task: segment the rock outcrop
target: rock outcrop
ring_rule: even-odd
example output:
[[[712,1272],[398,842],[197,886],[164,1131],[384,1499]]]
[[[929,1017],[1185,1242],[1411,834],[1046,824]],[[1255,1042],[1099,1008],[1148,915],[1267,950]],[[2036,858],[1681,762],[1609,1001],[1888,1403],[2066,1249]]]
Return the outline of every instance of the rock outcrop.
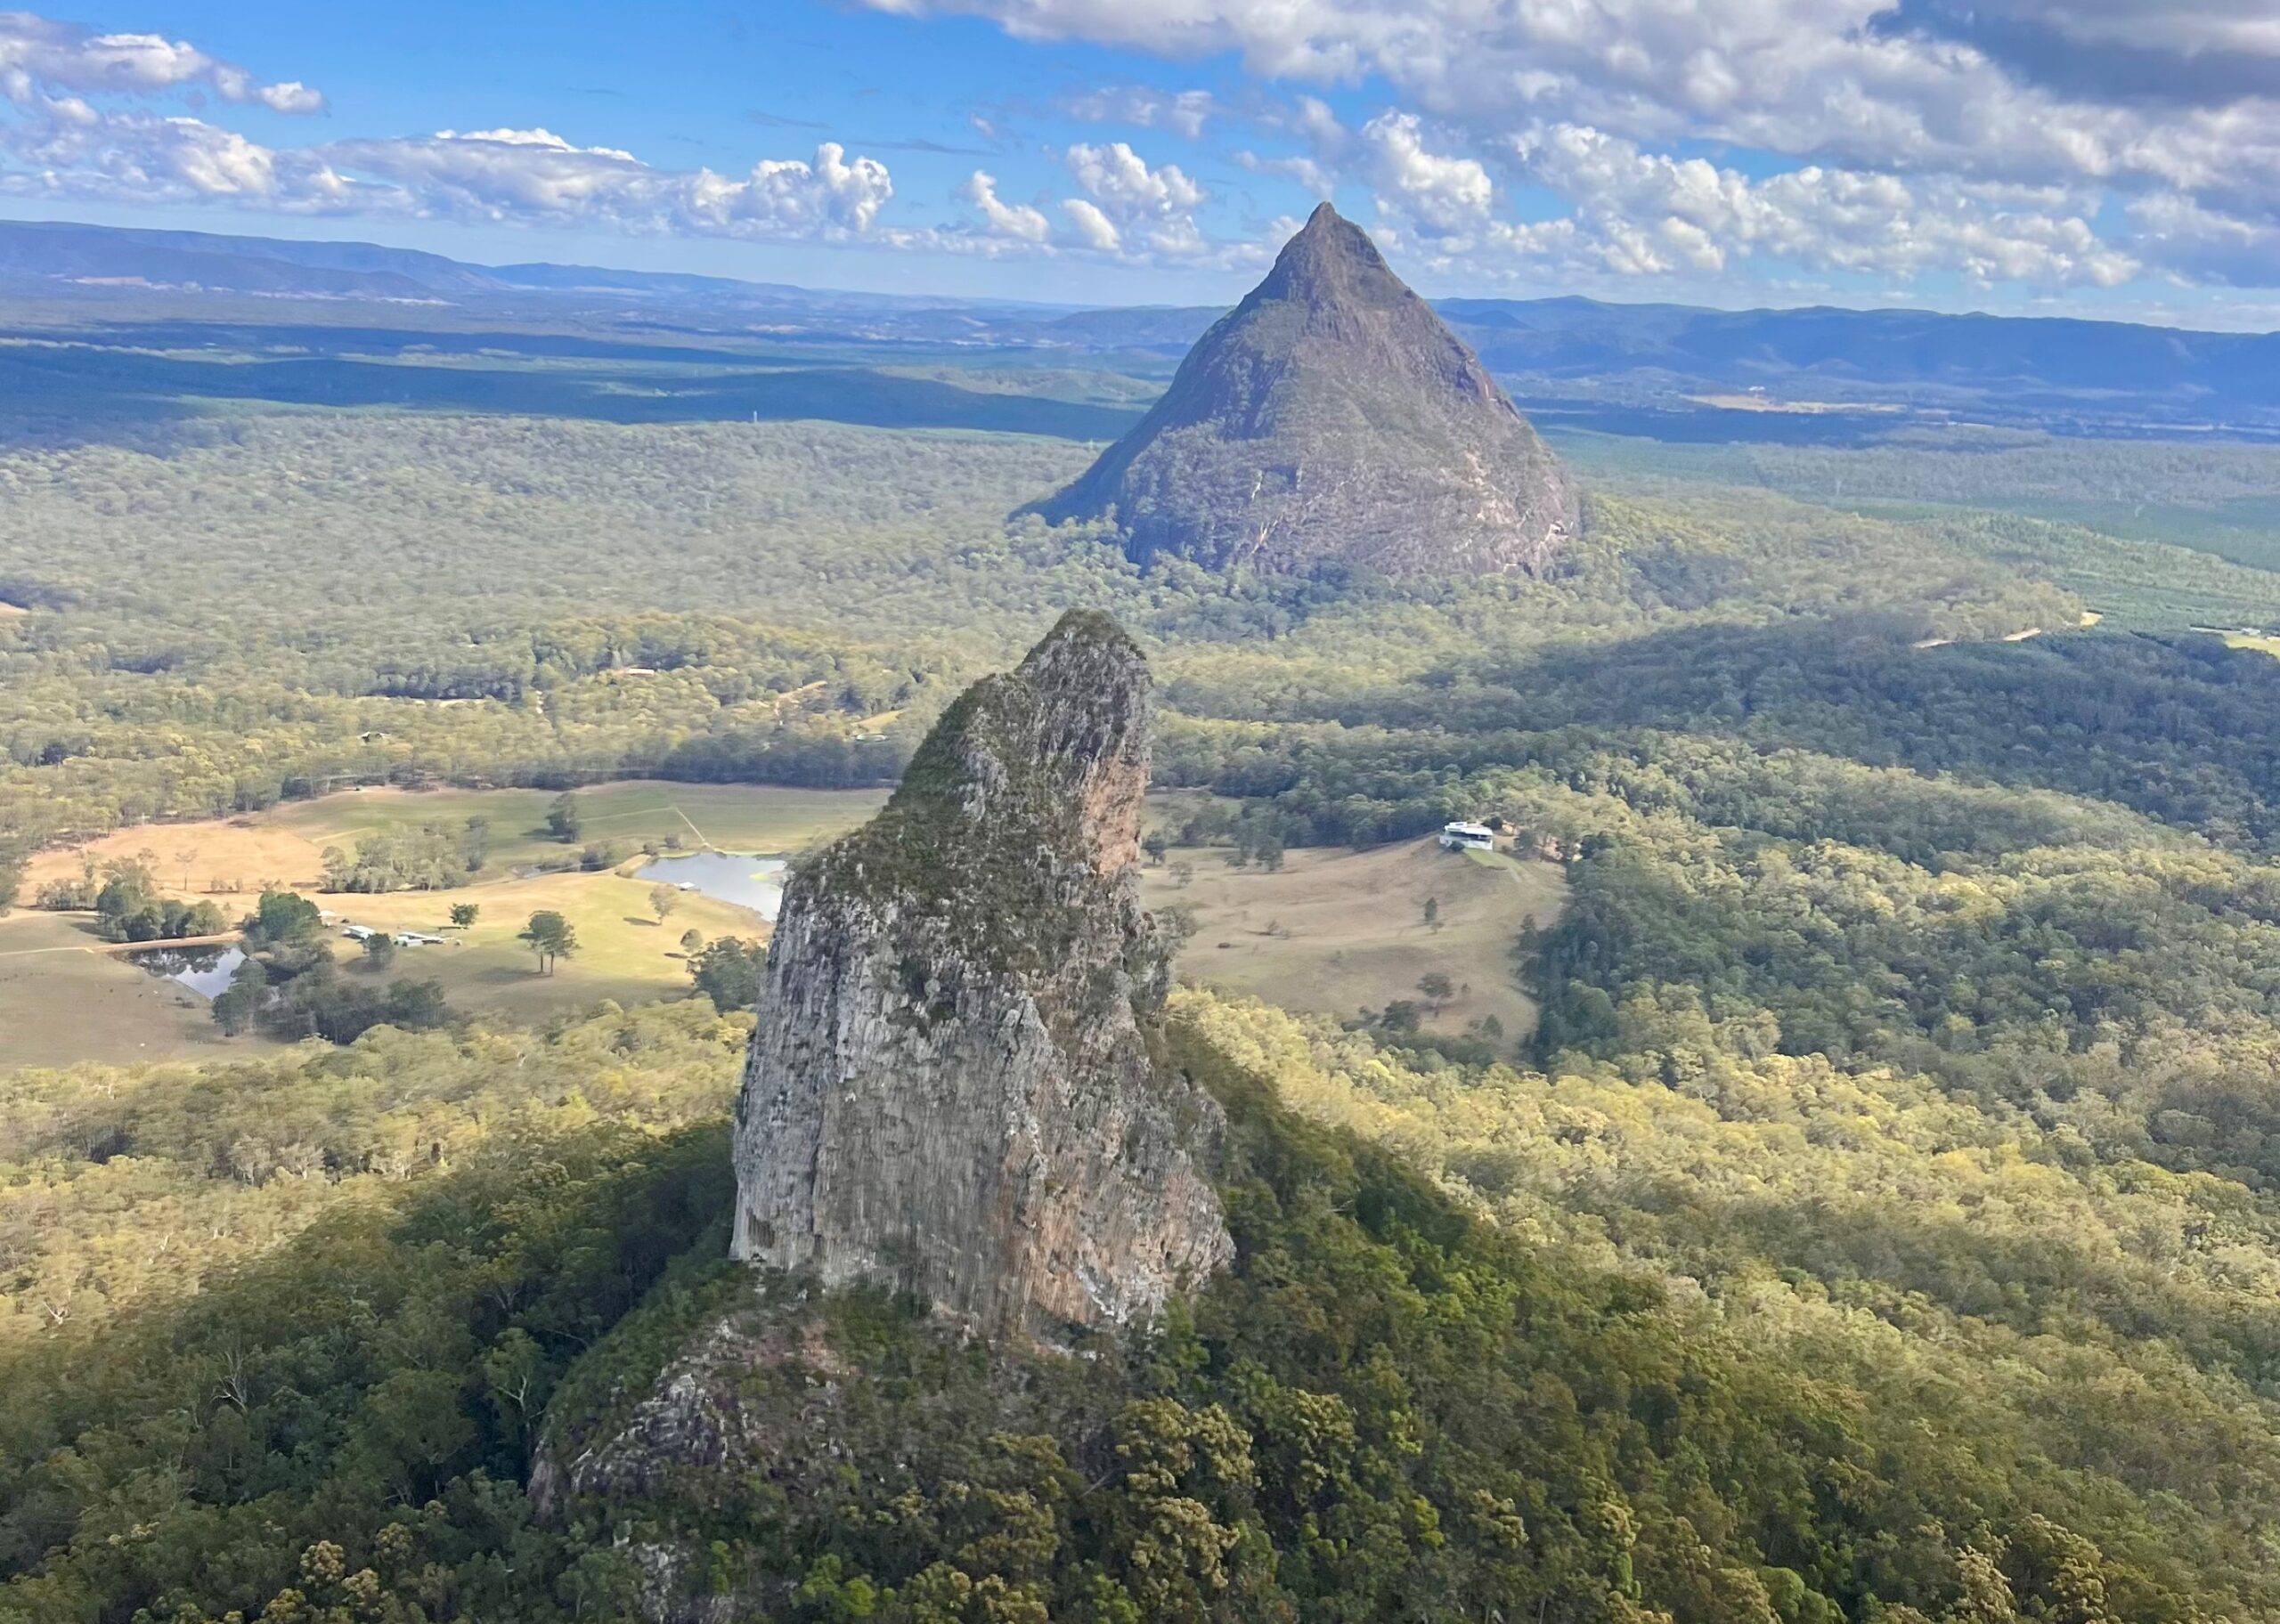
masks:
[[[737,1112],[735,1255],[755,1264],[812,1271],[828,1287],[874,1278],[908,1288],[980,1333],[1054,1340],[1071,1328],[1109,1328],[1150,1318],[1168,1295],[1226,1264],[1233,1251],[1207,1167],[1218,1119],[1216,1104],[1160,1065],[1154,1032],[1168,967],[1136,889],[1140,805],[1148,774],[1151,682],[1141,654],[1105,615],[1070,613],[1012,673],[984,679],[954,703],[916,752],[901,786],[875,820],[797,868],[771,940],[753,1048]]]
[[[1367,235],[1324,204],[1285,247],[1267,279],[1196,344],[1158,405],[1075,483],[1035,508],[1051,521],[1115,518],[1136,560],[1172,553],[1217,570],[1242,564],[1271,572],[1303,572],[1326,561],[1361,564],[1389,575],[1542,573],[1581,527],[1578,495],[1563,469],[1467,345],[1390,270]]]

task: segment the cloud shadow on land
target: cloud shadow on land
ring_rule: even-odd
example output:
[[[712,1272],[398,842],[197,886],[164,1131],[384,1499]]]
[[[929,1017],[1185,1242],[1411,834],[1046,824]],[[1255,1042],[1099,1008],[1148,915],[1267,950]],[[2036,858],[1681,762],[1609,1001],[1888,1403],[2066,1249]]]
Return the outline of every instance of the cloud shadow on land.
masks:
[[[0,444],[148,443],[151,431],[191,416],[199,402],[266,402],[292,406],[550,417],[632,425],[718,421],[818,419],[879,428],[973,430],[1092,441],[1116,439],[1141,416],[1133,409],[965,389],[940,380],[848,368],[713,372],[484,369],[463,364],[425,366],[323,357],[248,361],[199,359],[78,347],[0,354]]]

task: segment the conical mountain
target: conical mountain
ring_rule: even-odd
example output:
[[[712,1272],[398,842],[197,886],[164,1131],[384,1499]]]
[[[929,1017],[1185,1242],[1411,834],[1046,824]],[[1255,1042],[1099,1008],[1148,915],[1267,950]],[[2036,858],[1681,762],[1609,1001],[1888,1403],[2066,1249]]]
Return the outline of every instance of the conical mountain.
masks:
[[[1466,345],[1392,272],[1366,233],[1323,204],[1283,249],[1267,278],[1196,344],[1158,405],[1075,483],[1036,508],[1050,520],[1116,518],[1135,559],[1172,553],[1216,570],[1242,564],[1272,572],[1303,572],[1323,561],[1357,564],[1393,575],[1539,573],[1579,529],[1577,494],[1564,470]]]

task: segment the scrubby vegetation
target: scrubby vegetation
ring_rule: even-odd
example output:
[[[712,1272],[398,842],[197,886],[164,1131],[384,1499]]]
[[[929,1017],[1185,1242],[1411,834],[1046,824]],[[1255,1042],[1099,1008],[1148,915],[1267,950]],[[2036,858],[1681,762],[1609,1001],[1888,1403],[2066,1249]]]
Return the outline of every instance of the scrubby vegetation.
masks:
[[[490,844],[488,821],[477,816],[455,825],[448,822],[428,822],[407,828],[385,829],[359,838],[352,853],[332,846],[322,850],[325,889],[338,892],[382,892],[403,889],[440,889],[465,882],[467,876],[482,870]]]

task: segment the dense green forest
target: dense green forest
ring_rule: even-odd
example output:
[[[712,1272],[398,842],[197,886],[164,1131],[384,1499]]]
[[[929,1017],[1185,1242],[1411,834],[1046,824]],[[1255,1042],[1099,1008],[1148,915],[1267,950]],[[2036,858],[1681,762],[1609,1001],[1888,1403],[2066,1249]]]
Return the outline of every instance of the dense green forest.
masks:
[[[1770,627],[1696,627],[1613,643],[1458,657],[1398,681],[1357,669],[1231,651],[1179,666],[1168,694],[1181,718],[1169,730],[1161,775],[1274,801],[1319,840],[1425,830],[1439,805],[1478,798],[1466,776],[1498,766],[1541,766],[1577,781],[1609,771],[1598,759],[1610,750],[1650,766],[1670,752],[1725,754],[1763,780],[1762,799],[1778,800],[1782,752],[1812,752],[1868,767],[1951,775],[1967,784],[2064,791],[2138,810],[2227,846],[2262,851],[2280,832],[2280,662],[2201,636],[2154,637],[2091,630],[2018,643],[1923,646],[1873,617]],[[1958,804],[1940,826],[1878,835],[1913,857],[1972,848],[2038,803],[1993,795]],[[1792,819],[1740,791],[1714,819],[1747,824],[1772,813],[1787,833],[1813,831],[1825,808]],[[1903,773],[1886,790],[1894,816],[1929,817],[1943,793]],[[1436,807],[1416,807],[1420,793],[1437,787]]]
[[[1871,499],[1938,502],[1973,507],[2049,502],[2208,508],[2280,497],[2280,446],[2203,437],[2097,439],[1978,425],[1897,426],[1872,442],[1841,446],[1769,440],[1755,443],[1674,444],[1553,429],[1564,454],[1583,467],[1609,477],[1646,475],[1736,486],[1760,484],[1831,506]]]
[[[10,850],[126,821],[244,811],[347,781],[574,784],[615,774],[840,784],[891,779],[942,703],[1073,603],[1109,608],[1146,641],[1160,686],[1158,781],[1231,797],[1251,847],[1380,841],[1493,814],[1568,873],[1569,905],[1512,947],[1545,1012],[1538,1033],[1456,1044],[1181,994],[1173,1046],[1236,1123],[1223,1179],[1240,1265],[1158,1335],[1067,1365],[955,1346],[892,1299],[753,1303],[751,1332],[809,1350],[766,1401],[795,1439],[836,1371],[844,1461],[783,1449],[759,1481],[660,1490],[637,1515],[525,1489],[542,1442],[558,1463],[639,1392],[690,1325],[729,1306],[727,1112],[750,1019],[697,996],[522,1030],[420,1003],[415,1025],[203,1065],[0,1073],[0,1620],[613,1620],[625,1616],[643,1537],[667,1528],[715,1550],[720,1587],[761,1582],[787,1620],[1233,1619],[2247,1621],[2280,1606],[2280,663],[2183,630],[2211,602],[2252,623],[2280,597],[2252,564],[2024,516],[1918,508],[1875,516],[1637,471],[1594,488],[1589,540],[1544,580],[1430,585],[1136,572],[1103,538],[1005,520],[1083,461],[1073,443],[794,424],[663,426],[303,414],[184,422],[165,442],[1,452],[0,699],[0,838]],[[370,861],[441,874],[457,856],[442,835]],[[732,1005],[752,984],[742,947],[704,963]],[[167,929],[130,885],[111,912]],[[1947,502],[1903,468],[1886,496]]]
[[[861,1489],[753,1501],[736,1548],[797,1582],[795,1617],[836,1618],[865,1595],[891,1617],[1073,1617],[1293,1616],[1429,1616],[1445,1595],[1557,1604],[1565,1617],[1820,1618],[1882,1602],[1956,1617],[2162,1618],[2269,1609],[2274,1576],[2233,1531],[2267,1518],[2279,1491],[2253,1357],[2271,1302],[2269,1218],[2214,1181],[2070,1152],[2068,1136],[1948,1098],[1926,1080],[1776,1057],[1685,1011],[1649,1012],[1656,1050],[1558,1075],[1461,1071],[1273,1013],[1186,1000],[1182,1042],[1237,1111],[1242,1271],[1165,1336],[1109,1365],[1004,1369],[940,1345],[903,1308],[859,1301],[834,1308],[828,1334],[897,1376],[863,1433],[880,1457]],[[635,1574],[573,1523],[537,1522],[519,1490],[545,1401],[574,1418],[730,1288],[712,1258],[729,1191],[719,1127],[745,1026],[690,1003],[599,1018],[550,1038],[375,1036],[335,1059],[283,1060],[209,1074],[86,1075],[11,1100],[18,1175],[113,1184],[12,1222],[5,1540],[12,1566],[61,1547],[0,1601],[34,1620],[150,1602],[169,1619],[273,1605],[284,1592],[381,1617],[613,1617]],[[1378,1150],[1301,1128],[1266,1107],[1261,1084],[1446,1181],[1437,1195]],[[212,1230],[209,1289],[184,1303],[165,1235]],[[578,1353],[660,1279],[663,1292],[582,1367]],[[1076,1451],[1087,1440],[1123,1463],[1103,1478]]]
[[[805,1449],[819,1399],[798,1376],[763,1393],[791,1440],[756,1482],[675,1481],[633,1514],[714,1539],[721,1584],[773,1575],[789,1619],[1478,1618],[1900,1619],[2260,1617],[2280,1603],[2280,1571],[2250,1531],[2272,1518],[2280,1482],[2253,1352],[2271,1302],[2268,1220],[2239,1186],[2087,1154],[2065,1134],[1947,1098],[1926,1080],[1749,1052],[1748,1035],[1673,1013],[1654,1035],[1668,1049],[1558,1075],[1454,1068],[1271,1011],[1187,996],[1177,1012],[1177,1054],[1227,1102],[1236,1130],[1226,1174],[1240,1265],[1159,1335],[1074,1362],[962,1349],[892,1300],[754,1303],[757,1335],[783,1321],[820,1348],[849,1460]],[[375,1035],[346,1052],[199,1073],[88,1074],[11,1097],[13,1189],[111,1184],[12,1222],[0,1498],[1,1617],[620,1618],[640,1565],[574,1503],[539,1516],[519,1484],[538,1449],[570,1449],[739,1287],[718,1258],[731,1188],[721,1120],[746,1024],[698,1002],[597,1017],[551,1036]],[[167,1235],[213,1230],[199,1264],[168,1261]]]

